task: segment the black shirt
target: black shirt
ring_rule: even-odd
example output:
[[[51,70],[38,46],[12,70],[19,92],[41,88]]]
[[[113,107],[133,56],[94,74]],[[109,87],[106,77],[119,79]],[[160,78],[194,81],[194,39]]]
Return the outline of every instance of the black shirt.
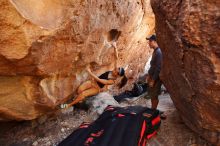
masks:
[[[111,72],[112,71],[108,71],[104,73],[99,76],[100,79],[104,79],[108,80],[110,78],[108,77]],[[103,88],[105,85],[99,82],[97,82],[98,86],[101,88]]]
[[[161,70],[162,58],[162,53],[160,48],[159,47],[154,50],[150,64],[150,68],[148,72],[148,73],[152,79],[156,81],[157,80],[159,80],[159,75]]]

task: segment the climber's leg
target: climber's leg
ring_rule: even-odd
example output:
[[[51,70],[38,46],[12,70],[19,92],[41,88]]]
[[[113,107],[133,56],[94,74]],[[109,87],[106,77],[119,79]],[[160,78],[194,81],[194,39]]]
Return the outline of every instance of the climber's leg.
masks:
[[[86,90],[90,88],[92,88],[93,84],[92,81],[88,80],[90,81],[87,81],[81,84],[78,88],[77,93],[79,94]]]
[[[96,88],[93,87],[89,89],[84,91],[75,98],[72,103],[68,104],[67,108],[72,106],[78,103],[86,98],[86,97],[93,96],[99,93],[99,89],[97,88]]]
[[[83,83],[78,87],[77,92],[78,95],[83,92],[83,91],[89,89],[90,87],[91,89],[93,85],[92,81],[88,80],[90,81],[87,81]],[[71,98],[72,98],[74,93],[71,94],[65,98],[62,99],[57,101],[57,105],[61,104],[65,102]],[[64,106],[63,104],[62,106]]]

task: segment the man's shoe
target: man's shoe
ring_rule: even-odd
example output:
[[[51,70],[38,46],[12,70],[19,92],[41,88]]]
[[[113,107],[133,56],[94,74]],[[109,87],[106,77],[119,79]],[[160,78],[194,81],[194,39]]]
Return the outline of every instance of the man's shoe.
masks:
[[[164,113],[163,111],[159,111],[160,117],[162,120],[165,120],[167,117]]]

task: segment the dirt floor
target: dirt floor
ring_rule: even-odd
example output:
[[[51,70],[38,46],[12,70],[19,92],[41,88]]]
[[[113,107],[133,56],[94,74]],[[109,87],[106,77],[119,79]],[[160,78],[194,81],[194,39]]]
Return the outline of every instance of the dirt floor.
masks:
[[[0,146],[55,146],[61,141],[65,138],[71,133],[84,121],[91,121],[95,120],[95,115],[85,111],[81,110],[76,110],[72,111],[71,109],[68,111],[62,112],[50,117],[43,117],[38,120],[30,122],[10,123],[0,123]],[[156,137],[155,137],[148,142],[147,146],[212,146],[196,134],[186,127],[180,118],[168,94],[164,94],[160,96],[160,100],[159,109],[165,111],[167,119],[162,121],[162,124],[159,132]],[[128,105],[137,105],[150,106],[150,101],[143,98],[140,99]],[[123,103],[124,106],[129,103]]]

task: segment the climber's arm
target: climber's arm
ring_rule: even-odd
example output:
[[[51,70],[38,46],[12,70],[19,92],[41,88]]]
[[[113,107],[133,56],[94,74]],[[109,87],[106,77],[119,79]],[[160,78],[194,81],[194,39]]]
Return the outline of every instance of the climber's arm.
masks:
[[[95,74],[92,73],[89,67],[87,67],[87,70],[88,72],[96,81],[101,83],[105,85],[110,85],[114,84],[114,80],[107,80],[98,78]]]
[[[117,66],[118,64],[117,65],[118,59],[118,50],[116,44],[116,42],[113,42],[112,45],[114,49],[115,62],[114,63],[114,69],[117,69],[119,67]]]

